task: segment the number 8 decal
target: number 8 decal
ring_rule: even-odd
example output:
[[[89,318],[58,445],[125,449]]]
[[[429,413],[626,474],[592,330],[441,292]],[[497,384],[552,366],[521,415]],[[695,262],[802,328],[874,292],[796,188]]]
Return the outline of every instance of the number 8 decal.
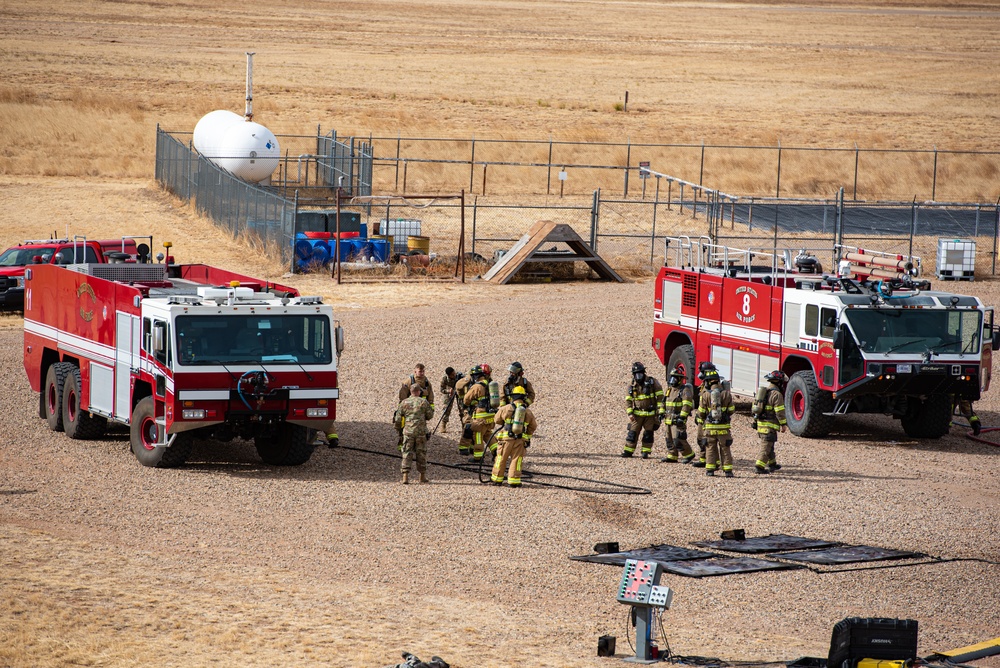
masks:
[[[745,293],[743,299],[743,306],[742,310],[745,315],[749,315],[751,310],[750,305],[750,299],[751,295],[749,293]]]

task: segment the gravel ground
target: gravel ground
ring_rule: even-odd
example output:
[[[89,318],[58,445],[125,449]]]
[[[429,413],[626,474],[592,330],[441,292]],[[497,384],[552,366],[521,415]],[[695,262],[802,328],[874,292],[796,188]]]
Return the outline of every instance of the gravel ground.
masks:
[[[535,409],[540,428],[526,459],[526,469],[636,485],[653,490],[649,495],[602,495],[528,485],[521,491],[482,485],[470,473],[437,465],[429,468],[433,484],[401,486],[395,459],[352,449],[319,449],[305,466],[284,470],[261,465],[250,443],[197,448],[187,467],[177,470],[145,470],[130,456],[125,433],[81,443],[47,431],[21,367],[20,329],[0,329],[0,378],[7,391],[0,420],[0,526],[8,559],[16,553],[22,567],[0,580],[10,586],[39,578],[45,567],[25,559],[29,553],[57,558],[75,549],[86,564],[101,559],[143,567],[167,599],[200,590],[221,631],[240,625],[223,603],[245,601],[270,608],[276,628],[255,654],[202,643],[200,664],[386,665],[403,649],[446,658],[455,666],[617,666],[595,656],[598,635],[617,635],[620,657],[628,654],[625,607],[614,601],[621,568],[570,561],[602,541],[618,541],[623,549],[715,539],[723,529],[744,528],[748,536],[781,533],[922,552],[944,558],[999,560],[997,448],[968,440],[958,428],[938,441],[914,441],[891,419],[849,416],[828,439],[808,440],[782,434],[778,444],[780,474],[753,476],[756,441],[741,403],[735,429],[736,478],[708,478],[692,467],[662,464],[662,434],[650,460],[620,458],[625,423],[622,397],[631,361],[657,362],[650,347],[652,282],[622,284],[580,283],[509,288],[475,286],[476,303],[439,302],[431,285],[417,308],[384,308],[366,304],[340,312],[349,344],[342,360],[341,443],[393,456],[394,434],[390,421],[399,381],[421,360],[436,384],[445,365],[461,370],[483,361],[500,370],[519,359],[539,393]],[[979,561],[953,561],[941,564],[824,574],[801,570],[698,579],[664,576],[676,595],[662,622],[674,653],[729,659],[778,661],[827,654],[832,625],[848,616],[909,618],[919,620],[921,655],[995,638],[1000,630],[1000,566]],[[341,643],[328,646],[315,629],[286,646],[298,620],[323,619],[336,607],[353,623],[328,629]],[[431,439],[428,457],[436,463],[460,464],[454,432]],[[976,405],[985,425],[1000,424],[992,396]],[[182,649],[161,648],[160,663],[182,665]],[[961,284],[961,292],[993,293],[995,284]]]

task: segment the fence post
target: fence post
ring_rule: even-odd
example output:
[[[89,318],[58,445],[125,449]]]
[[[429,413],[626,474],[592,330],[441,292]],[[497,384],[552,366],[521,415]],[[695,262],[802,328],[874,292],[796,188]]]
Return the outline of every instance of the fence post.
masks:
[[[855,158],[854,177],[853,196],[853,200],[857,202],[857,187],[858,177],[859,155],[859,149],[857,144],[855,141]]]
[[[592,250],[596,253],[597,251],[597,240],[599,215],[600,197],[600,189],[596,189],[593,194],[591,212],[591,236],[590,245]],[[1000,211],[1000,207],[998,207],[998,211]]]
[[[474,176],[475,154],[475,139],[473,134],[471,141],[470,173],[470,181],[469,188],[470,194],[474,194]],[[473,250],[474,253],[474,247]]]
[[[472,244],[471,253],[475,255],[476,249],[477,225],[478,203],[478,197],[474,197],[473,204],[472,233]]]
[[[394,188],[398,191],[399,181],[399,167],[401,148],[401,136],[398,132],[397,137],[396,162],[395,165],[395,184]]]
[[[917,227],[918,206],[916,201],[916,197],[915,195],[911,207],[911,225],[909,243],[908,254],[911,259],[913,255],[913,242]]]
[[[993,237],[993,254],[992,267],[991,271],[992,275],[996,275],[997,250],[998,238],[1000,235],[1000,197],[998,199],[995,210],[994,236]]]
[[[291,235],[293,242],[293,251],[291,255],[291,261],[290,272],[294,274],[297,268],[294,247],[294,241],[296,237],[297,219],[298,212],[299,190],[296,188],[294,195],[294,206],[293,210]]]
[[[624,189],[623,198],[627,198],[628,194],[631,159],[631,147],[630,136],[627,140],[627,152],[626,165],[624,177]]]
[[[780,199],[780,187],[781,165],[782,150],[780,140],[778,142],[777,171],[776,186],[776,193],[775,197]]]
[[[705,143],[703,138],[701,148],[700,168],[699,177],[699,185],[703,184],[704,165],[705,155]]]
[[[653,257],[655,249],[655,245],[657,213],[659,190],[660,180],[660,176],[656,175],[656,184],[654,196],[652,222],[650,258],[650,264],[653,264]]]
[[[486,185],[487,171],[488,163],[484,162],[483,166],[482,187],[482,195],[486,196]]]
[[[551,186],[552,155],[553,151],[553,144],[551,135],[550,134],[549,145],[548,157],[547,176],[547,183],[546,194],[549,195]]]
[[[937,175],[938,153],[936,145],[935,144],[934,149],[932,187],[932,193],[931,200],[936,202],[936,181]]]

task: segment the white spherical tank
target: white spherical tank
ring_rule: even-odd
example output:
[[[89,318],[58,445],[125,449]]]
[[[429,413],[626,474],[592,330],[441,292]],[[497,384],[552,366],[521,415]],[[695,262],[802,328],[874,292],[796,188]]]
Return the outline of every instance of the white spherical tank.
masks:
[[[193,141],[198,152],[223,169],[241,179],[256,183],[264,181],[270,177],[279,164],[280,148],[275,135],[265,126],[249,121],[238,115],[224,110],[218,110],[208,114],[200,120],[195,129]]]

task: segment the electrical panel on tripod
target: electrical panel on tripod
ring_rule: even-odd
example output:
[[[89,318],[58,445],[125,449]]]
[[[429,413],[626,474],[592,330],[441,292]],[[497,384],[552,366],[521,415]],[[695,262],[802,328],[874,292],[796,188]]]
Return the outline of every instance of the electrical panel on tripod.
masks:
[[[629,559],[626,562],[617,597],[618,602],[646,607],[651,606],[650,596],[653,592],[654,586],[658,584],[662,571],[662,566],[654,561],[648,561]]]
[[[917,642],[918,624],[916,620],[909,620],[874,618],[855,618],[846,618],[835,625],[832,635],[827,668],[856,668],[861,659],[912,661],[917,657]]]

